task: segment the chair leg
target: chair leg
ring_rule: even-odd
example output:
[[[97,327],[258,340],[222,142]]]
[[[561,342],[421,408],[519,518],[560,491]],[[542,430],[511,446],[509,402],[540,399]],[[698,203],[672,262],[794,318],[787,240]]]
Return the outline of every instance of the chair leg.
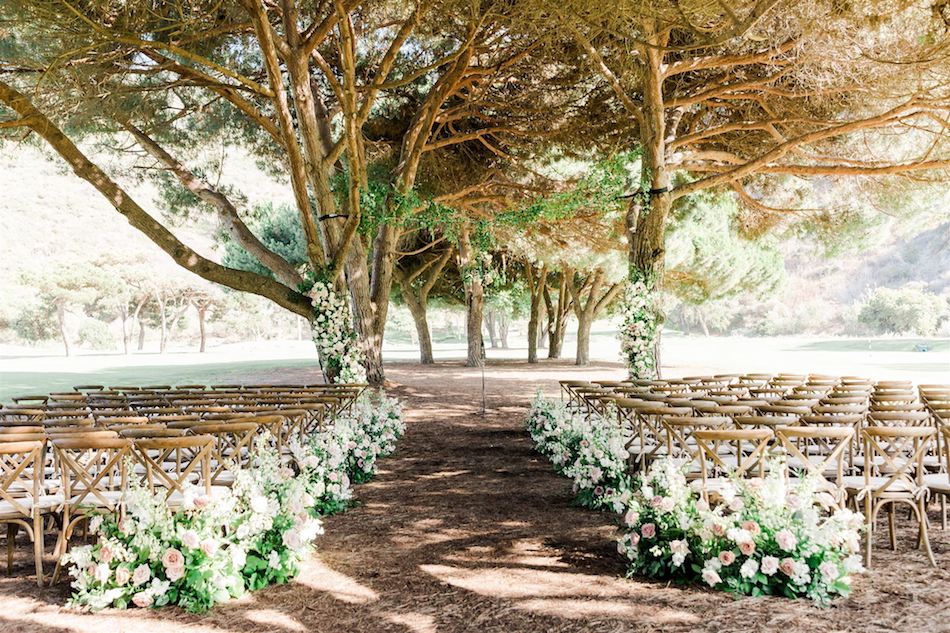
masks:
[[[941,495],[941,529],[946,531],[947,527],[947,495]]]
[[[870,570],[871,566],[871,556],[873,535],[874,519],[872,512],[872,506],[870,496],[865,498],[866,535],[865,567]]]
[[[890,542],[892,551],[897,551],[896,526],[895,517],[896,509],[893,503],[889,503],[888,506],[888,522]]]
[[[919,529],[919,539],[923,544],[928,557],[933,567],[938,567],[929,542],[928,527],[929,521],[926,512],[926,503],[922,498],[916,507],[918,511]]]
[[[44,530],[44,518],[39,514],[35,514],[33,520],[33,553],[34,557],[37,581],[37,585],[41,587],[44,585],[43,560],[45,531]]]
[[[7,523],[7,536],[6,540],[7,550],[7,575],[11,575],[12,573],[14,553],[14,547],[16,535],[19,527],[13,523]]]

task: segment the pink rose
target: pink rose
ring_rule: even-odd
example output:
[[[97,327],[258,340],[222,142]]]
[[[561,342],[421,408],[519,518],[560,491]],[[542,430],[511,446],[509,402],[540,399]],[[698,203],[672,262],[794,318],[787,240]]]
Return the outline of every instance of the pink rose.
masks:
[[[174,582],[180,579],[184,576],[185,570],[184,565],[171,567],[166,568],[166,577],[170,582]]]
[[[725,566],[729,566],[734,562],[736,557],[733,551],[729,550],[724,550],[720,552],[718,557],[721,563]]]
[[[636,532],[632,532],[628,534],[630,544],[632,547],[636,547],[640,540],[640,535]]]
[[[780,562],[779,566],[779,570],[783,573],[788,576],[794,575],[795,569],[795,561],[791,558],[785,558]]]
[[[115,581],[117,585],[122,586],[128,583],[131,578],[131,574],[126,566],[121,566],[116,569],[115,576]]]
[[[147,564],[141,564],[133,570],[132,579],[133,585],[138,586],[148,581],[151,576],[151,571]]]
[[[775,536],[776,541],[780,548],[786,551],[793,551],[797,544],[797,538],[792,532],[786,529],[784,529],[777,532]]]
[[[210,497],[206,494],[200,494],[195,497],[193,502],[196,509],[201,509],[207,506],[210,502]]]
[[[755,546],[754,542],[750,541],[746,541],[739,544],[739,548],[742,554],[746,556],[751,556],[755,550]]]
[[[108,544],[104,544],[101,548],[99,552],[99,558],[102,562],[106,563],[110,563],[112,561],[114,554],[111,548]]]
[[[126,518],[128,517],[124,517],[118,521],[117,526],[120,533],[127,536],[131,533],[130,521]]]
[[[714,523],[712,527],[713,533],[717,536],[722,536],[725,534],[726,530],[724,525],[720,523]]]
[[[166,550],[161,559],[163,564],[166,568],[179,567],[184,567],[184,556],[178,549],[170,548]]]
[[[197,549],[200,544],[200,540],[198,534],[193,530],[186,530],[182,535],[181,539],[184,546],[190,549]]]
[[[210,557],[214,556],[217,551],[219,546],[217,542],[211,539],[207,539],[202,541],[200,547],[202,551],[206,556]]]
[[[641,533],[643,537],[649,539],[654,537],[656,532],[656,528],[655,524],[651,523],[647,523],[641,526]]]
[[[654,496],[651,500],[651,507],[655,508],[659,508],[662,504],[663,500],[662,496],[656,495],[658,496]]]
[[[632,527],[636,525],[639,521],[639,515],[636,511],[631,509],[632,510],[628,510],[624,517],[624,521],[626,525]]]
[[[742,521],[741,528],[749,532],[753,535],[759,534],[761,530],[759,525],[754,521],[750,520]]]
[[[133,603],[137,606],[141,608],[146,608],[152,605],[152,597],[150,593],[146,591],[142,591],[135,594],[132,599]]]

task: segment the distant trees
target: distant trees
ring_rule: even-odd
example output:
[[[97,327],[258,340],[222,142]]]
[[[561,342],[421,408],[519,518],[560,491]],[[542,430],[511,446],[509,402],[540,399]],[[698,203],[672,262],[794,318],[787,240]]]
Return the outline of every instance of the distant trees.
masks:
[[[939,322],[948,315],[948,304],[946,299],[927,291],[915,284],[909,284],[901,288],[878,288],[872,292],[858,314],[858,320],[876,333],[891,334],[915,334],[925,336],[935,335]]]
[[[146,266],[133,256],[123,260],[122,254],[108,254],[91,263],[73,262],[64,265],[30,270],[21,275],[20,284],[33,290],[33,299],[20,305],[19,309],[5,325],[15,335],[23,341],[34,343],[59,338],[66,356],[71,355],[76,342],[93,349],[109,349],[119,345],[127,355],[138,330],[137,350],[144,350],[147,328],[159,330],[159,352],[165,352],[173,332],[180,328],[187,313],[194,311],[198,329],[199,351],[206,351],[208,321],[226,314],[230,302],[224,293],[200,280],[181,277],[153,277]]]

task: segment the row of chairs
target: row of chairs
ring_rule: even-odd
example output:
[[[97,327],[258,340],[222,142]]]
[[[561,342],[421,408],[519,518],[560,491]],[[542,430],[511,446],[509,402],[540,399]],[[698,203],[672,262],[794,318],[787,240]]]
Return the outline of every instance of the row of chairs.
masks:
[[[863,507],[870,531],[881,508],[889,509],[892,545],[895,537],[893,512],[896,505],[908,505],[919,526],[920,542],[934,563],[927,536],[926,501],[929,495],[941,498],[943,525],[946,529],[946,501],[950,493],[950,429],[947,424],[950,387],[937,385],[914,386],[904,382],[873,382],[855,377],[805,376],[751,374],[689,378],[671,381],[605,382],[562,381],[561,388],[571,407],[586,415],[603,415],[610,411],[634,429],[634,438],[629,446],[632,470],[642,472],[654,460],[667,454],[685,458],[691,465],[690,477],[702,479],[704,494],[712,494],[727,472],[735,471],[744,476],[761,476],[767,454],[778,448],[785,454],[788,473],[809,473],[818,476],[836,503]],[[872,553],[866,552],[867,565]]]
[[[182,501],[186,484],[196,485],[210,495],[234,483],[233,467],[246,465],[254,439],[261,435],[286,452],[289,439],[326,429],[339,414],[350,407],[366,385],[332,386],[322,389],[268,385],[210,390],[192,386],[168,390],[127,388],[93,391],[80,385],[73,394],[21,397],[0,411],[0,523],[7,524],[7,553],[8,573],[12,568],[17,532],[22,529],[32,543],[38,585],[44,584],[43,563],[45,533],[54,529],[58,531],[54,553],[57,563],[53,581],[60,575],[59,557],[67,550],[77,527],[84,524],[91,512],[121,512],[129,480],[134,479],[175,506]],[[198,396],[209,393],[220,397],[203,398]]]

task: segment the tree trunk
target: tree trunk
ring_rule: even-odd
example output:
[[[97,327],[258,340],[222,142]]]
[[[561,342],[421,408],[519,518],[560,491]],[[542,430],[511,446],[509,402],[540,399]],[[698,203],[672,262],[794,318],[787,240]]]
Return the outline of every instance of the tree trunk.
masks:
[[[57,320],[61,339],[64,345],[65,352],[65,356],[69,357],[71,354],[71,349],[65,323],[65,307],[59,302],[56,307]]]
[[[576,355],[576,365],[581,366],[586,366],[590,364],[590,339],[591,327],[593,319],[586,315],[578,318],[577,342]]]
[[[701,310],[698,310],[697,313],[698,320],[704,335],[709,338],[710,334],[708,327],[704,318]]]
[[[160,345],[159,350],[161,354],[164,354],[166,350],[168,331],[167,316],[167,303],[161,291],[156,291],[155,298],[158,305],[160,320]]]
[[[547,264],[543,265],[536,276],[533,265],[529,262],[525,268],[526,278],[530,300],[529,318],[527,334],[528,342],[528,364],[534,364],[538,363],[538,353],[539,329],[544,296],[543,295],[547,278]]]
[[[666,110],[663,93],[665,36],[648,25],[645,44],[641,50],[644,62],[644,90],[643,109],[641,179],[650,182],[650,189],[630,199],[625,222],[628,233],[628,257],[630,282],[644,280],[649,290],[657,319],[657,331],[654,340],[653,364],[659,376],[659,333],[662,327],[660,295],[664,269],[666,221],[672,205],[671,178],[666,156],[667,130]]]
[[[201,307],[197,309],[198,315],[198,319],[200,338],[200,342],[199,353],[205,353],[206,349],[206,319],[207,307]]]
[[[496,333],[495,320],[495,310],[491,309],[485,312],[484,318],[485,324],[490,340],[490,347],[496,350],[499,346],[498,338]]]
[[[480,278],[470,269],[475,259],[470,239],[470,227],[466,224],[462,229],[459,242],[459,261],[465,283],[465,289],[467,309],[466,331],[467,341],[467,352],[466,367],[479,367],[483,365],[484,346],[482,332],[482,326],[484,302],[484,292]]]
[[[420,363],[425,365],[434,364],[433,350],[431,336],[427,316],[426,304],[413,294],[404,290],[403,297],[409,310],[414,322],[417,334],[420,353]]]
[[[145,326],[144,321],[140,320],[138,321],[139,331],[137,345],[137,351],[144,351],[145,337]]]
[[[507,316],[501,315],[498,320],[498,336],[501,349],[509,349],[508,339],[508,335],[510,322]]]
[[[129,353],[129,342],[130,332],[128,326],[129,316],[127,306],[120,311],[119,318],[121,322],[122,334],[123,354],[128,355]]]

